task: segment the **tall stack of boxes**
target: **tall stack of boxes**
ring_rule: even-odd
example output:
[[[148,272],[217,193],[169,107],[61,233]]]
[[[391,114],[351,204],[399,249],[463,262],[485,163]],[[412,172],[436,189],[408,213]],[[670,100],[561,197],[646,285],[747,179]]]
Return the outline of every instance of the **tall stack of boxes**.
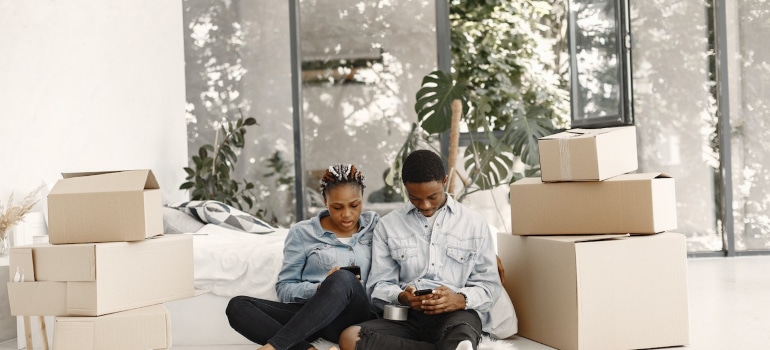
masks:
[[[674,179],[662,173],[632,173],[638,169],[635,127],[629,126],[603,129],[574,129],[539,139],[542,177],[521,179],[510,186],[512,234],[500,234],[498,238],[499,253],[506,270],[505,287],[515,306],[519,322],[519,335],[559,349],[637,349],[687,345],[689,340],[685,236],[668,231],[676,228],[676,203]]]
[[[49,243],[15,247],[10,252],[10,281],[8,285],[11,314],[19,316],[55,316],[53,349],[165,349],[171,347],[171,333],[169,313],[161,303],[194,296],[192,236],[184,235],[163,236],[160,189],[150,169],[114,172],[67,174],[54,186],[48,197],[49,229]]]

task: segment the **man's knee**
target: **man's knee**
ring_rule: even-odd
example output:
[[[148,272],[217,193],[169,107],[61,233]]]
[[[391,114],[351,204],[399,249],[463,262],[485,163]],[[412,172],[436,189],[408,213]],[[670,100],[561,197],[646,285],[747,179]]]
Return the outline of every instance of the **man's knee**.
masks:
[[[361,327],[359,326],[350,326],[343,331],[340,336],[339,340],[340,350],[354,350],[359,339],[359,334]]]

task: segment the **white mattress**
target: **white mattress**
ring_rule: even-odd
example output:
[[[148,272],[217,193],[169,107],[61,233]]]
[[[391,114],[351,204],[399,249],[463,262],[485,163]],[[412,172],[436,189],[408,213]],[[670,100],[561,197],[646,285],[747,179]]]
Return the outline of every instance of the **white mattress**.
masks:
[[[210,291],[211,294],[228,297],[240,295],[246,295],[271,300],[277,300],[275,285],[282,262],[284,241],[289,229],[277,229],[274,233],[264,234],[253,234],[226,228],[211,224],[207,224],[194,234],[194,266],[195,288]]]

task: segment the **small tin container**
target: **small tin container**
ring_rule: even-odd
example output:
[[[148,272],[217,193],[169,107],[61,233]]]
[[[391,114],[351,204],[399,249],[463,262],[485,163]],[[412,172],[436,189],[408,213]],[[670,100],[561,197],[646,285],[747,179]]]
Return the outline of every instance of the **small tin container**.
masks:
[[[402,321],[407,320],[408,306],[396,305],[389,304],[384,306],[384,310],[383,317],[389,320]]]

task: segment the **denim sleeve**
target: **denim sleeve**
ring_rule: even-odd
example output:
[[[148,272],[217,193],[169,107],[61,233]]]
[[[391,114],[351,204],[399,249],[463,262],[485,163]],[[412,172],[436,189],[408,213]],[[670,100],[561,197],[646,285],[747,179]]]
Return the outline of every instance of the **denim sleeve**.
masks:
[[[467,294],[468,300],[467,308],[476,310],[480,312],[485,312],[490,310],[502,291],[502,286],[500,282],[497,266],[496,253],[494,247],[490,229],[488,225],[483,221],[475,228],[482,231],[484,239],[476,259],[474,267],[464,288],[458,291]]]
[[[304,302],[316,294],[317,287],[315,283],[311,283],[303,280],[302,275],[307,258],[305,252],[305,245],[303,241],[304,233],[295,228],[291,229],[286,238],[284,246],[284,254],[282,266],[276,285],[276,290],[278,298],[281,302]]]
[[[373,305],[379,310],[383,310],[385,305],[391,303],[398,303],[397,297],[402,290],[399,284],[399,267],[395,261],[390,257],[390,252],[387,241],[387,235],[386,230],[382,224],[378,224],[374,230],[372,245],[372,267],[367,284],[367,293],[370,297]]]

